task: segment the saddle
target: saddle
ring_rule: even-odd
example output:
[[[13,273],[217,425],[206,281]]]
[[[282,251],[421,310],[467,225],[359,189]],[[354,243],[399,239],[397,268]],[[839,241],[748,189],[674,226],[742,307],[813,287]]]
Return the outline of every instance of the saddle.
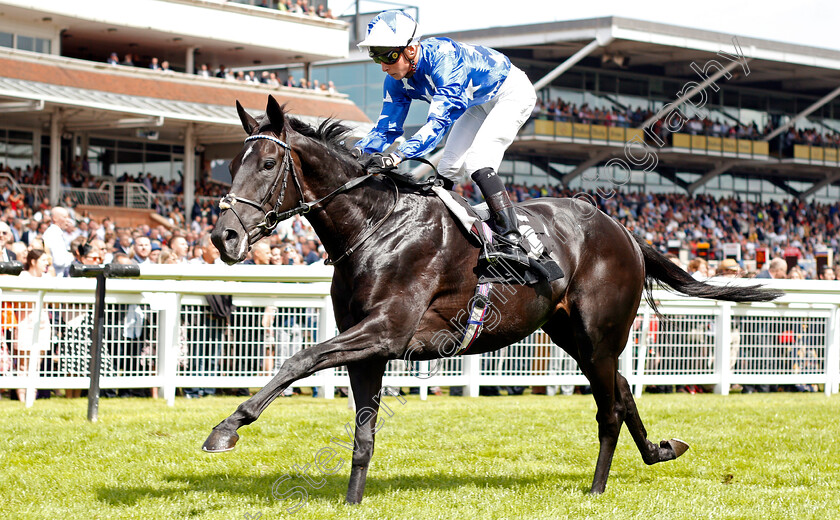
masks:
[[[558,264],[558,259],[554,251],[558,245],[551,236],[545,223],[539,216],[524,208],[516,207],[522,241],[519,245],[527,255],[529,260],[529,267],[516,263],[501,262],[491,263],[483,260],[475,269],[480,283],[500,283],[530,285],[543,280],[550,282],[563,277],[563,273]],[[482,257],[486,260],[488,251],[499,238],[488,224],[492,217],[491,213],[486,203],[472,205],[459,194],[445,189],[441,186],[433,186],[431,189],[451,212],[459,224],[482,250]]]
[[[433,165],[435,176],[423,182],[418,183],[407,177],[395,172],[388,175],[399,184],[404,184],[426,193],[432,192],[440,199],[453,215],[456,221],[471,238],[473,243],[482,250],[480,261],[475,270],[480,284],[500,283],[516,285],[531,285],[543,280],[550,282],[561,278],[565,275],[558,264],[559,259],[554,252],[560,246],[548,231],[548,227],[541,217],[522,207],[515,208],[519,222],[519,230],[523,240],[519,245],[528,257],[530,263],[527,267],[519,263],[509,262],[488,262],[488,253],[494,246],[494,242],[505,239],[496,234],[488,223],[493,217],[485,202],[473,206],[462,196],[452,191],[454,184],[449,180],[438,175]],[[431,165],[426,160],[414,158],[421,162]]]

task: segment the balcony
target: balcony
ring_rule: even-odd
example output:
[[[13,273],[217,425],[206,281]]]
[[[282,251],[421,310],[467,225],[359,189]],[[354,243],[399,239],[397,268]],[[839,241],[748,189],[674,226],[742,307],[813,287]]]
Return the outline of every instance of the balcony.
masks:
[[[838,153],[838,148],[830,146],[816,146],[795,144],[793,148],[793,162],[801,164],[807,164],[821,166],[840,166],[840,153]]]
[[[700,135],[692,135],[675,132],[672,136],[672,146],[675,151],[687,151],[692,153],[726,157],[765,160],[769,160],[769,143],[765,141],[757,141],[744,139],[728,138]]]
[[[538,119],[534,120],[533,135],[552,137],[560,141],[582,143],[597,145],[604,145],[623,146],[629,141],[636,140],[644,143],[644,133],[639,129],[594,124],[554,121]]]

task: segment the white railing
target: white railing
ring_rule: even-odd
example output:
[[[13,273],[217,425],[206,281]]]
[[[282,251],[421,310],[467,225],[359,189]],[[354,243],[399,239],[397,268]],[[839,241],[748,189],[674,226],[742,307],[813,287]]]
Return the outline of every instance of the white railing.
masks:
[[[146,186],[141,183],[115,182],[109,180],[102,184],[103,191],[107,190],[110,194],[110,201],[113,206],[125,207],[139,209],[147,209],[151,207],[152,194]]]
[[[104,184],[99,188],[95,189],[75,188],[61,188],[59,194],[60,203],[64,204],[65,198],[69,196],[74,205],[85,205],[108,206],[114,205],[114,194],[113,185],[108,184]],[[49,199],[49,186],[43,185],[36,185],[22,184],[18,186],[26,193],[31,193],[36,206],[44,199]]]
[[[161,202],[166,207],[172,207],[176,202],[180,202],[182,206],[184,197],[183,194],[157,193],[153,195],[152,200]],[[220,196],[209,196],[203,195],[195,197],[195,203],[203,206],[207,201],[212,205],[218,204]]]
[[[11,175],[9,173],[0,171],[0,186],[8,186],[12,192],[17,191],[21,188],[20,187],[15,178]]]
[[[170,405],[178,388],[262,387],[283,362],[298,351],[335,335],[336,329],[330,297],[331,268],[320,266],[160,266],[143,266],[141,280],[108,280],[106,301],[102,388],[159,388]],[[826,394],[837,393],[840,382],[840,282],[772,281],[787,294],[775,303],[744,305],[680,297],[660,290],[654,294],[666,319],[657,318],[645,305],[640,310],[627,346],[620,359],[620,369],[640,396],[644,385],[714,385],[716,392],[727,394],[731,385],[822,385]],[[9,357],[0,356],[0,388],[59,389],[88,388],[87,359],[94,300],[94,279],[40,279],[0,276],[0,329]],[[467,395],[478,395],[479,386],[588,385],[572,360],[539,331],[520,342],[493,353],[409,364],[400,360],[390,362],[385,378],[388,386],[419,387],[423,399],[431,386],[465,386]],[[322,371],[293,385],[320,388],[321,395],[331,399],[336,387],[349,385],[344,367]],[[234,308],[228,321],[214,315],[205,295],[231,295]],[[44,348],[28,348],[33,342]]]

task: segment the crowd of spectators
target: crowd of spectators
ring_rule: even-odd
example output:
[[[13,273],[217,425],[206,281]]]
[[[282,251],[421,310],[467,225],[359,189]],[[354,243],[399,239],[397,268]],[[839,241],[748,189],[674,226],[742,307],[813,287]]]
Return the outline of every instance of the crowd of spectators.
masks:
[[[81,258],[73,258],[82,243],[104,263],[110,263],[123,254],[136,264],[156,263],[160,264],[207,263],[207,249],[215,249],[208,238],[219,213],[209,205],[200,209],[189,226],[180,229],[170,221],[170,226],[142,224],[132,227],[118,227],[110,217],[98,219],[77,213],[72,207],[56,206],[44,211],[37,211],[29,218],[18,218],[16,212],[8,208],[3,211],[3,218],[0,222],[0,247],[7,260],[16,260],[26,264],[26,256],[34,249],[46,251],[49,259],[46,276],[68,277],[69,266],[75,261],[81,263]],[[305,265],[322,262],[326,259],[326,252],[308,222],[298,216],[278,226],[274,233],[253,248],[266,254],[265,262],[245,262],[277,265]]]
[[[588,103],[584,103],[580,106],[566,102],[559,98],[547,102],[539,98],[532,113],[534,118],[552,120],[562,122],[571,122],[630,128],[640,126],[643,122],[654,114],[648,110],[644,110],[638,107],[634,109],[628,108],[624,110],[616,108],[609,109],[593,108]]]
[[[277,71],[262,70],[258,72],[253,70],[247,71],[241,70],[234,72],[222,64],[214,70],[209,63],[202,63],[194,72],[197,76],[208,77],[214,77],[228,80],[254,84],[262,84],[271,87],[278,87],[283,86],[311,90],[323,93],[335,94],[337,91],[333,81],[322,83],[317,79],[310,81],[305,78],[298,80],[291,74],[287,74],[285,79],[281,79]],[[168,60],[160,61],[158,57],[152,56],[141,66],[146,66],[150,69],[163,73],[173,73]],[[116,52],[112,52],[106,62],[114,66],[128,66],[132,67],[141,65],[135,65],[136,56],[130,53],[126,54],[121,62]]]
[[[547,101],[538,98],[532,116],[538,119],[601,125],[612,127],[635,128],[640,126],[651,117],[655,116],[656,112],[638,107],[625,109],[617,106],[610,108],[595,108],[584,102],[581,106],[558,99]],[[755,122],[744,124],[724,119],[707,117],[703,118],[693,115],[686,119],[675,117],[669,122],[673,127],[670,132],[663,119],[654,122],[651,131],[665,141],[673,131],[694,135],[701,135],[752,140],[761,140],[777,128],[769,122],[761,128]],[[793,144],[840,147],[840,133],[833,131],[821,132],[814,128],[805,129],[792,127],[781,134],[781,148],[786,151],[792,149]]]
[[[250,0],[228,0],[238,3],[253,5],[268,9],[274,9],[291,13],[329,19],[335,19],[331,9],[322,4],[315,6],[304,0],[260,0],[256,1]]]
[[[331,9],[321,4],[314,6],[305,0],[297,0],[296,2],[292,0],[262,0],[260,6],[267,8],[271,8],[272,4],[276,4],[276,9],[287,12],[328,19],[335,19]]]
[[[223,63],[214,69],[206,62],[197,67],[193,74],[204,77],[213,77],[256,84],[263,84],[272,87],[278,87],[282,86],[306,89],[331,94],[338,92],[332,80],[322,84],[318,79],[310,81],[305,78],[297,80],[289,73],[285,79],[281,79],[277,71],[246,71],[240,70],[232,73]],[[320,4],[316,6],[311,5],[305,0],[263,0],[257,6],[303,15],[329,19],[334,19],[331,9]],[[141,58],[133,53],[126,53],[121,60],[117,52],[111,52],[105,63],[113,66],[144,67],[163,73],[170,73],[174,72],[168,60],[152,56]]]
[[[813,263],[820,250],[833,250],[835,259],[840,251],[840,203],[828,204],[790,200],[782,202],[772,201],[762,203],[745,201],[737,197],[716,198],[709,195],[699,195],[628,192],[616,192],[608,200],[593,192],[589,200],[596,200],[600,209],[665,252],[669,244],[677,240],[680,249],[688,250],[692,257],[698,255],[698,244],[709,244],[708,253],[711,259],[724,259],[724,243],[740,244],[743,260],[755,260],[757,248],[767,248],[770,256],[785,256],[786,251],[796,250],[804,265],[812,266],[802,274],[805,279],[818,279]],[[547,196],[556,197],[573,197],[579,192],[555,186],[528,186],[512,183],[508,185],[512,200],[520,201]],[[457,191],[474,203],[480,202],[480,195],[471,184],[455,187]]]
[[[698,254],[698,244],[708,244],[709,258],[722,259],[724,244],[739,244],[743,260],[755,260],[757,248],[768,248],[770,256],[782,256],[785,251],[795,250],[812,270],[805,273],[806,278],[816,279],[819,275],[813,271],[814,259],[819,252],[828,249],[833,250],[836,258],[840,251],[840,203],[826,204],[793,200],[784,201],[752,202],[735,197],[716,198],[710,195],[690,195],[679,193],[616,192],[607,199],[590,193],[601,209],[629,229],[664,250],[675,241],[692,255]],[[195,245],[213,224],[218,215],[217,200],[228,191],[227,185],[212,180],[207,172],[195,184],[196,203],[189,214],[185,211],[182,179],[166,181],[148,174],[131,175],[124,173],[115,182],[143,183],[152,195],[152,208],[170,221],[172,228],[183,230],[183,235],[190,235],[190,244]],[[37,197],[30,185],[46,185],[46,174],[38,167],[10,169],[0,165],[0,171],[6,171],[26,186],[23,192],[14,191],[8,183],[0,189],[0,210],[4,219],[16,229],[25,229],[34,222],[46,223],[50,207],[49,201]],[[547,196],[556,197],[574,197],[576,192],[556,185],[530,186],[512,183],[508,186],[513,200],[520,201]],[[78,158],[62,179],[62,187],[83,188],[97,187],[97,181],[85,171],[86,160]],[[470,182],[456,187],[457,191],[476,204],[482,200],[480,194]],[[306,221],[296,221],[293,229],[284,231],[284,238],[289,239]],[[159,232],[151,238],[165,246],[168,240],[167,233]],[[67,196],[62,204],[72,207],[74,202]],[[310,229],[305,229],[306,235],[314,235]]]

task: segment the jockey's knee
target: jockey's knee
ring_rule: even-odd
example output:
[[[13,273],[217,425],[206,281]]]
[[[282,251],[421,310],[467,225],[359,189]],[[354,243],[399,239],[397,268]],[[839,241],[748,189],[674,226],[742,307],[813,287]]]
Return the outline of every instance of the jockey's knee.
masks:
[[[463,182],[466,175],[463,166],[457,167],[453,167],[439,166],[438,171],[439,175],[449,180],[457,185]]]

